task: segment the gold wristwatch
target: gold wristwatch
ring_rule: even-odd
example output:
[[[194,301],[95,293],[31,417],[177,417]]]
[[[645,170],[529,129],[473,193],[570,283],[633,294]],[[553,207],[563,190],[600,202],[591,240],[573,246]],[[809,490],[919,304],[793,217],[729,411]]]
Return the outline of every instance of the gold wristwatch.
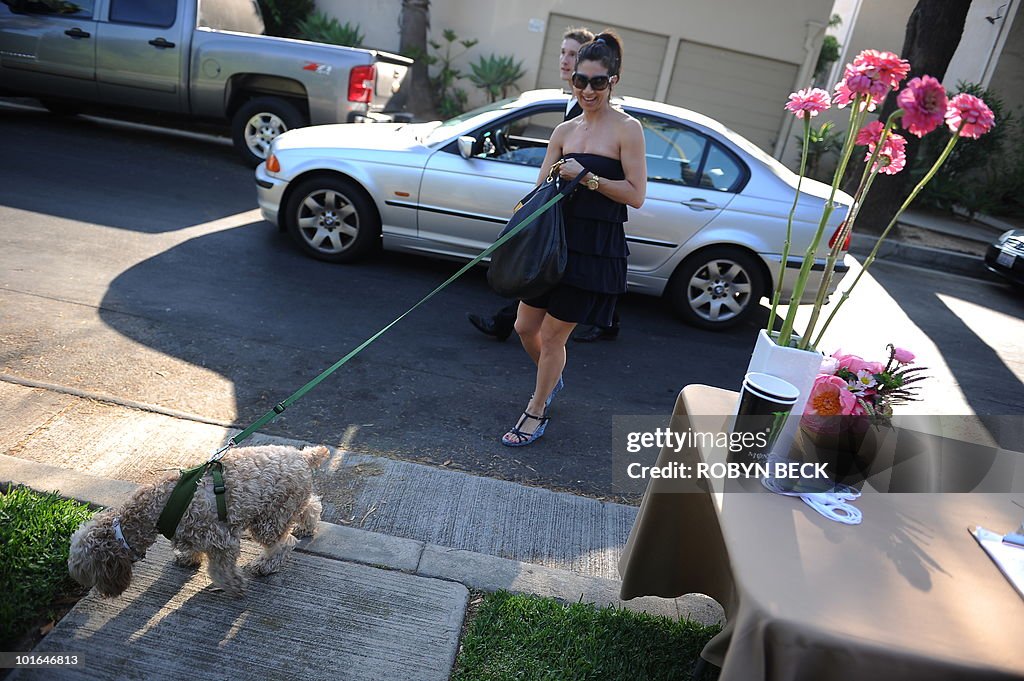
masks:
[[[589,177],[584,181],[588,189],[593,191],[599,189],[600,179],[595,173],[591,173]]]

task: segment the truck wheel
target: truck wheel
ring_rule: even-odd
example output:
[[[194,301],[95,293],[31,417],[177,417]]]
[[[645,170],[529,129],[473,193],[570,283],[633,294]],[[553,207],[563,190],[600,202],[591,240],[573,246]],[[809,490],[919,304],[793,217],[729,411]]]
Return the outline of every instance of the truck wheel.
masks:
[[[710,330],[724,330],[737,324],[749,316],[756,309],[764,291],[760,267],[754,256],[738,248],[727,246],[717,246],[702,250],[688,257],[674,274],[669,284],[668,295],[673,308],[686,322],[694,326]]]
[[[257,97],[246,102],[234,115],[231,125],[233,143],[248,164],[254,167],[266,159],[272,140],[288,130],[306,125],[305,117],[290,101],[276,97]]]
[[[291,193],[285,208],[285,227],[303,251],[317,259],[338,263],[352,262],[365,255],[380,243],[381,227],[377,214],[365,193],[355,184],[339,177],[321,176],[310,178],[298,184]]]

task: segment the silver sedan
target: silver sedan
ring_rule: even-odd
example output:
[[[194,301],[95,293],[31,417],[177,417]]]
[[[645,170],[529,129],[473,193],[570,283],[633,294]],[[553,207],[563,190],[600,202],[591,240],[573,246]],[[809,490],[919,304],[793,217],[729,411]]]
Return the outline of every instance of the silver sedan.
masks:
[[[446,121],[415,124],[353,124],[318,126],[292,130],[275,139],[268,160],[257,168],[258,201],[264,218],[289,232],[306,254],[331,262],[352,262],[380,246],[392,250],[463,259],[474,257],[496,239],[518,201],[534,186],[551,132],[562,120],[568,97],[556,90],[540,90],[491,104]],[[626,230],[630,252],[628,274],[629,291],[664,297],[685,321],[707,329],[727,329],[750,314],[780,275],[787,218],[794,196],[798,176],[741,136],[703,115],[665,104],[626,97],[613,102],[641,122],[645,133],[648,175],[647,199],[641,210],[630,209]],[[796,211],[786,284],[788,288],[814,233],[830,187],[805,178]],[[852,204],[852,198],[840,192],[826,235],[835,232]],[[828,245],[823,238],[806,302],[816,293]],[[848,267],[839,262],[832,290]]]

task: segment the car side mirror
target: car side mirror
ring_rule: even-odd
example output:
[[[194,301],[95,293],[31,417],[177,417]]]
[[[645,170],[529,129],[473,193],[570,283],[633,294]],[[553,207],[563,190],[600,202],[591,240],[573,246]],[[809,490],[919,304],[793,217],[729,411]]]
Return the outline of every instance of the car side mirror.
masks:
[[[471,136],[460,136],[457,140],[457,144],[460,155],[467,160],[472,157],[478,140]]]

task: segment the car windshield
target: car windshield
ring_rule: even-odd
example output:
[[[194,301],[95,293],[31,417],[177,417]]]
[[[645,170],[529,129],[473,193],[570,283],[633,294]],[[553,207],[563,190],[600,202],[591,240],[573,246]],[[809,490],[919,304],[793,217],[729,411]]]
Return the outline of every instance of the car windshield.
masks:
[[[494,117],[494,112],[506,110],[515,107],[518,98],[506,98],[474,109],[449,119],[441,123],[422,139],[423,143],[427,145],[442,141],[461,134],[474,128],[487,120]]]

